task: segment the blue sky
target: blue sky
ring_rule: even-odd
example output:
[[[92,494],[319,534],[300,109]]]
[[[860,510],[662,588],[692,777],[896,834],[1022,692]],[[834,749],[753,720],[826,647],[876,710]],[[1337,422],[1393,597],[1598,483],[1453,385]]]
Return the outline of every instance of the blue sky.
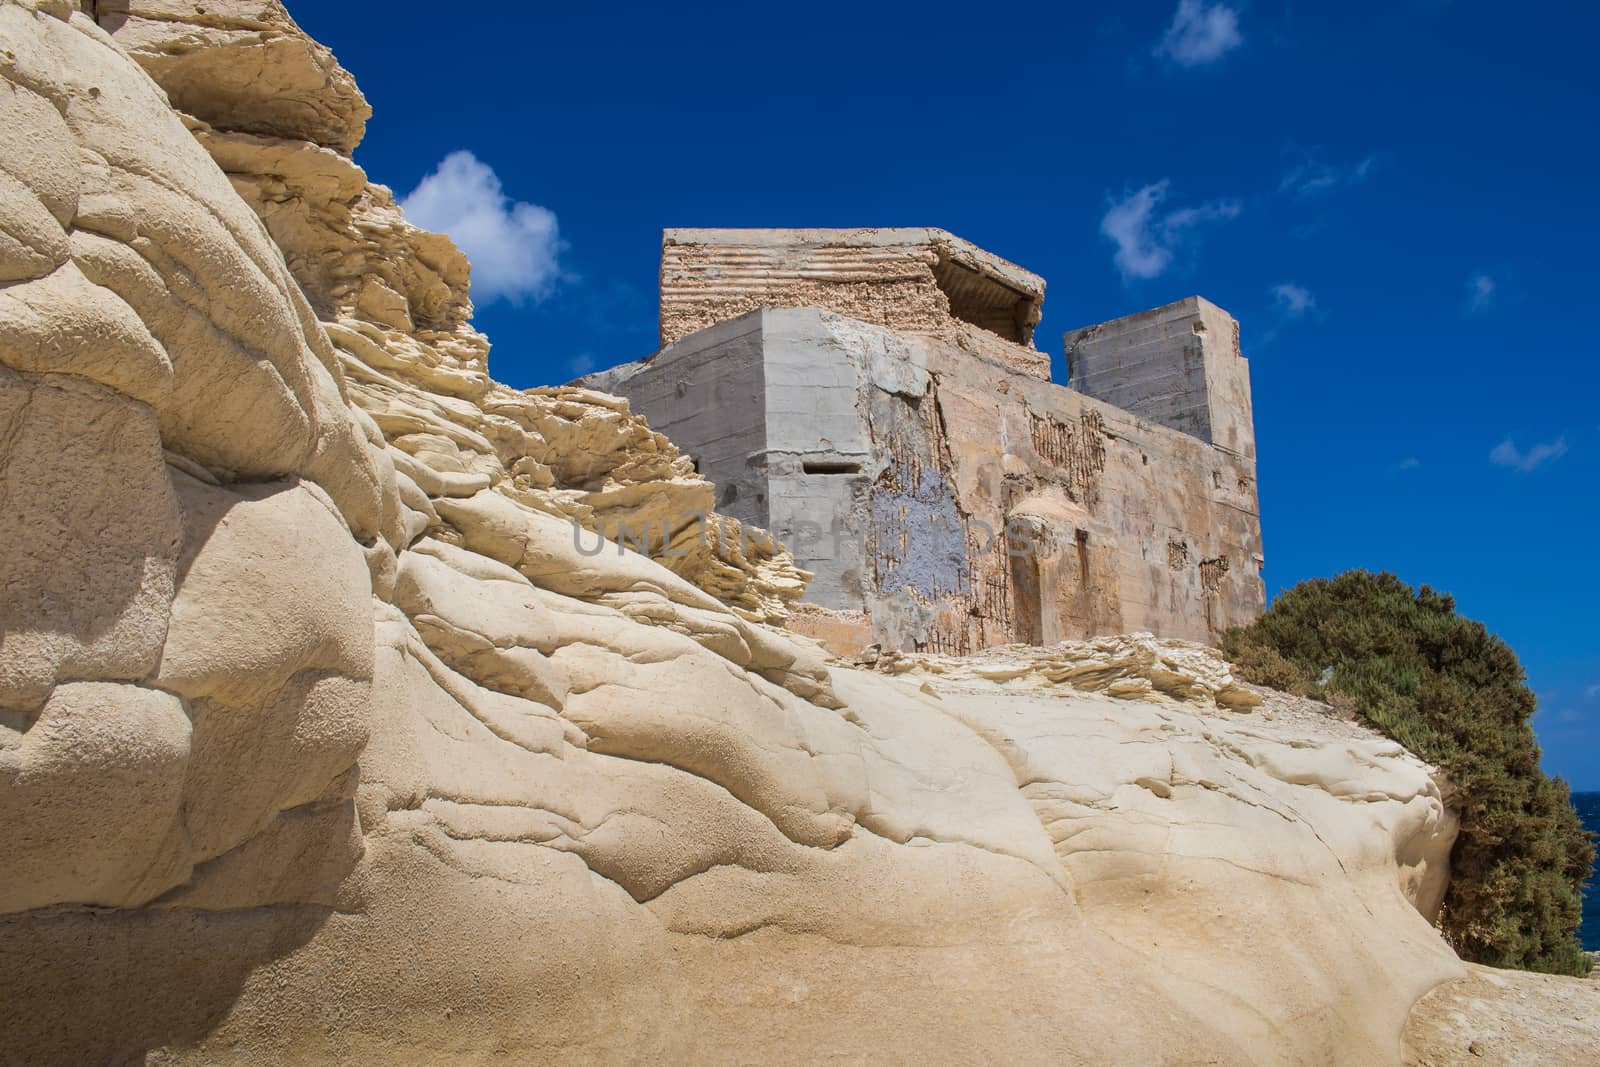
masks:
[[[1166,0],[1157,3],[696,5],[695,9],[482,4],[445,18],[437,5],[393,3],[376,20],[363,5],[290,3],[296,17],[355,73],[376,112],[355,158],[433,227],[449,229],[473,255],[477,324],[491,336],[494,376],[518,387],[554,382],[653,351],[660,229],[670,226],[941,226],[1043,275],[1050,283],[1038,343],[1060,362],[1062,332],[1200,292],[1238,316],[1252,368],[1269,594],[1304,578],[1362,565],[1446,590],[1517,649],[1542,700],[1537,723],[1548,766],[1582,790],[1600,790],[1600,372],[1596,266],[1600,7],[1399,0],[1372,5]]]

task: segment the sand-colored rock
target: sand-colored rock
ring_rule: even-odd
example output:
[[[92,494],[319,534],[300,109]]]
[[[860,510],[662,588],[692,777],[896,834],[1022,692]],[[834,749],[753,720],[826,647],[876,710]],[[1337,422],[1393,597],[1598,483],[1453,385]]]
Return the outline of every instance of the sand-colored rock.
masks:
[[[56,318],[0,303],[0,484],[17,529],[0,584],[0,993],[9,1008],[0,1059],[19,1062],[306,1063],[983,1061],[1393,1063],[1411,1002],[1463,970],[1423,915],[1455,829],[1431,770],[1396,746],[1312,712],[1267,718],[1209,652],[1142,639],[850,668],[773,625],[802,579],[782,552],[664,557],[593,536],[707,494],[686,460],[616,399],[579,390],[511,391],[487,381],[487,344],[468,323],[464,266],[446,240],[412,231],[369,185],[346,215],[323,198],[357,187],[338,163],[277,220],[254,175],[351,144],[354,85],[271,4],[216,5],[218,29],[194,5],[140,5],[138,20],[13,0],[0,5],[0,76],[61,107],[80,168],[76,214],[57,152],[5,156],[5,172],[68,234],[69,260],[50,267],[48,242],[0,244],[10,295],[56,278],[88,293],[78,345],[48,343]],[[202,122],[173,112],[151,71],[178,105],[216,77],[222,106]],[[279,87],[326,85],[304,128],[282,117]],[[225,62],[262,70],[260,108]],[[314,65],[321,83],[270,68],[284,57]],[[101,358],[121,343],[144,363]]]
[[[361,139],[371,110],[352,79],[327,49],[304,34],[277,0],[99,0],[93,5],[101,25],[115,33],[119,43],[155,76],[179,110],[207,121],[240,129],[298,137],[350,151]]]
[[[56,150],[10,158],[41,206],[68,228],[71,258],[44,276],[11,284],[0,299],[0,355],[8,426],[3,439],[6,512],[16,524],[0,616],[0,701],[9,713],[0,809],[17,842],[18,868],[36,875],[7,881],[8,909],[63,903],[140,906],[190,881],[193,868],[243,845],[288,811],[320,799],[352,768],[364,744],[372,663],[371,588],[360,542],[377,535],[387,487],[347,400],[333,350],[268,236],[147,76],[84,16],[12,3],[0,7],[8,94],[50,101],[51,110],[21,109],[31,124],[6,136],[53,145],[65,124],[76,164],[76,198]],[[254,886],[242,883],[227,907],[254,904]]]
[[[871,659],[873,668],[895,674],[927,675],[957,680],[984,680],[1008,685],[1068,687],[1075,691],[1102,693],[1112,697],[1146,699],[1162,697],[1226,708],[1250,708],[1263,702],[1257,691],[1235,679],[1227,662],[1210,647],[1174,640],[1159,640],[1147,632],[1123,636],[1110,636],[1088,641],[1071,641],[1048,647],[1013,645],[961,657],[887,650]]]
[[[100,8],[100,22],[168,92],[192,131],[268,231],[323,328],[344,374],[344,389],[387,439],[389,460],[428,497],[465,497],[490,486],[528,505],[615,538],[631,532],[640,548],[751,619],[780,622],[803,589],[806,575],[766,535],[746,536],[739,522],[713,514],[712,488],[668,441],[630,414],[625,402],[579,389],[514,391],[489,381],[487,339],[471,327],[467,261],[448,239],[407,224],[387,188],[370,183],[349,157],[368,111],[352,79],[322,46],[304,37],[276,1],[244,0],[218,6],[163,0],[132,3],[126,15]]]
[[[20,375],[0,365],[0,455],[4,461],[0,506],[12,530],[0,605],[0,709],[23,714],[38,709],[58,681],[89,678],[130,682],[146,676],[160,659],[177,572],[181,521],[178,503],[166,471],[155,417],[149,407],[77,375]],[[12,350],[0,347],[0,360]]]
[[[1600,1046],[1600,969],[1585,979],[1504,970],[1468,964],[1466,977],[1440,985],[1417,1003],[1404,1031],[1406,1067],[1523,1067],[1594,1063]]]
[[[9,871],[0,902],[7,913],[66,901],[111,906],[142,905],[189,876],[190,861],[182,833],[183,774],[190,761],[192,726],[179,699],[166,691],[104,682],[69,682],[56,686],[28,730],[0,752],[0,774],[5,782],[3,836]]]

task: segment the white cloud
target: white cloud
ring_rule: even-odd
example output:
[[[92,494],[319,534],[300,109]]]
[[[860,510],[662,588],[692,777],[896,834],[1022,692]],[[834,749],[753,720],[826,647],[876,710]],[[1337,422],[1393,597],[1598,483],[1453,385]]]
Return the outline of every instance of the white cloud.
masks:
[[[1369,156],[1353,164],[1345,165],[1328,164],[1308,154],[1302,161],[1285,173],[1279,184],[1279,192],[1292,194],[1296,199],[1310,197],[1330,192],[1339,186],[1357,184],[1366,180],[1377,166],[1377,156]]]
[[[1585,690],[1585,697],[1591,700],[1600,700],[1600,684],[1589,685]]]
[[[1559,458],[1567,452],[1566,438],[1562,436],[1553,441],[1536,444],[1524,453],[1515,444],[1510,436],[1490,451],[1489,459],[1493,464],[1526,473],[1532,471],[1547,462]]]
[[[1398,473],[1410,471],[1420,468],[1421,464],[1420,459],[1414,456],[1410,456],[1400,461],[1391,468],[1392,472]]]
[[[1466,281],[1466,311],[1470,314],[1484,310],[1492,303],[1496,289],[1496,281],[1486,273],[1478,272]]]
[[[555,214],[540,205],[510,200],[494,170],[466,149],[450,153],[400,204],[409,221],[424,229],[448,234],[471,261],[471,295],[478,304],[505,297],[515,303],[527,298],[539,300],[547,296],[562,275],[558,260],[563,247]]]
[[[1312,293],[1303,286],[1290,282],[1284,282],[1273,287],[1271,293],[1287,318],[1298,318],[1316,308],[1316,301]]]
[[[1111,203],[1102,219],[1101,232],[1115,244],[1114,262],[1125,279],[1149,279],[1159,276],[1170,266],[1178,250],[1203,224],[1231,219],[1240,215],[1241,207],[1237,201],[1219,201],[1163,213],[1159,210],[1168,193],[1171,181],[1164,179],[1145,186]]]
[[[1239,29],[1239,15],[1237,10],[1223,3],[1206,4],[1201,0],[1180,0],[1172,22],[1154,51],[1156,57],[1169,59],[1182,67],[1191,68],[1214,63],[1244,42]]]

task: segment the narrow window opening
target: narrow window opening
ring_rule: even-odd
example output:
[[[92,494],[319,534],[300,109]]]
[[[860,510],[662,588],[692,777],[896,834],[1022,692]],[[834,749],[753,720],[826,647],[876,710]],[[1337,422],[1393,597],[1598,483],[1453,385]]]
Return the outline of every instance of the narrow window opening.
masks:
[[[804,474],[830,475],[853,474],[861,473],[861,463],[840,461],[805,461],[802,465]]]

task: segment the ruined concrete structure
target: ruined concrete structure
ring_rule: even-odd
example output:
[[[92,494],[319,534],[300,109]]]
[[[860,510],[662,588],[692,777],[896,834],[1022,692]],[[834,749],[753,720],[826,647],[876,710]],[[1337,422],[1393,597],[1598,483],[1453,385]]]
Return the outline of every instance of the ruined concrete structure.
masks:
[[[1203,641],[1254,617],[1265,604],[1248,371],[1233,318],[1199,297],[1067,334],[1068,387],[1050,383],[1049,358],[1031,343],[1045,293],[1042,279],[939,229],[667,230],[662,244],[661,349],[646,360],[590,375],[583,384],[626,396],[635,410],[695,458],[698,470],[718,487],[717,509],[780,534],[815,578],[805,599],[822,609],[794,621],[844,652],[875,642],[890,648],[956,653],[1015,642],[1040,644],[1132,629]]]

